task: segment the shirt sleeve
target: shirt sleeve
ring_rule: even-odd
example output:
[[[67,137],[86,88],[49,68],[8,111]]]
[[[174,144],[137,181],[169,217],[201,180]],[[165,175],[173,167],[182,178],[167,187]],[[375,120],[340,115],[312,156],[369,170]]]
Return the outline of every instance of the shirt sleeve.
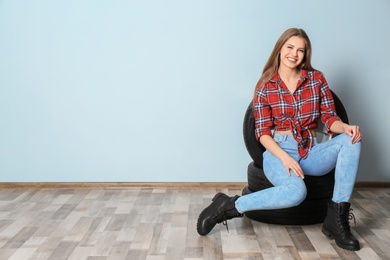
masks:
[[[321,107],[320,105],[321,111],[321,120],[325,125],[326,128],[329,133],[333,133],[330,130],[331,125],[336,121],[341,121],[336,112],[336,109],[333,97],[327,82],[324,76],[321,73],[320,81],[321,79]]]
[[[255,125],[255,132],[256,140],[260,140],[258,139],[263,135],[268,135],[272,136],[272,132],[271,129],[273,128],[273,124],[271,107],[266,97],[266,94],[264,89],[265,87],[261,89],[256,91],[254,99],[253,106]]]

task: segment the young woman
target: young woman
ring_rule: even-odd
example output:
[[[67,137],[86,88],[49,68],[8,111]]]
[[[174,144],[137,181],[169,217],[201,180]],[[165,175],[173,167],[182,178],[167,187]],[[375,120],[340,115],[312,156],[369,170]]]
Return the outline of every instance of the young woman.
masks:
[[[334,191],[322,229],[323,234],[335,239],[338,246],[350,250],[360,250],[359,242],[351,233],[348,220],[350,208],[349,202],[353,189],[357,173],[361,148],[362,134],[358,126],[343,123],[337,115],[332,95],[325,78],[321,72],[314,69],[311,64],[311,42],[303,29],[292,28],[285,31],[278,40],[265,66],[261,77],[256,87],[253,103],[255,122],[255,133],[256,137],[266,149],[263,155],[263,169],[266,176],[274,187],[256,192],[243,196],[230,197],[222,193],[216,194],[210,205],[202,211],[198,219],[197,230],[200,235],[207,235],[214,227],[218,223],[224,222],[235,217],[241,217],[246,211],[287,208],[298,205],[306,198],[306,187],[303,179],[305,175],[316,176],[324,175],[336,167]],[[322,120],[329,132],[340,134],[330,140],[320,144],[316,143],[316,130],[318,119]]]

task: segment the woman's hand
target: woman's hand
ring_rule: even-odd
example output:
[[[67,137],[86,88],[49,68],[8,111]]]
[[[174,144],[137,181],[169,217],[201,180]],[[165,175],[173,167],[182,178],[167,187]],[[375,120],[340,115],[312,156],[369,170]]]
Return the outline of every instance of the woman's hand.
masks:
[[[290,170],[292,170],[295,174],[297,176],[302,178],[302,179],[304,178],[304,174],[298,162],[293,158],[287,154],[281,158],[281,160],[286,170],[288,175],[290,176]]]
[[[362,138],[362,133],[359,126],[353,125],[349,125],[340,121],[336,121],[331,125],[330,130],[335,133],[345,133],[351,137],[351,141],[353,144],[359,142]]]
[[[304,174],[298,162],[282,149],[275,141],[271,136],[267,135],[262,135],[259,140],[266,149],[282,161],[282,163],[284,166],[288,175],[290,176],[290,170],[291,170],[299,177],[304,178]]]
[[[344,131],[347,134],[351,137],[351,141],[353,144],[359,142],[362,138],[362,134],[359,126],[355,125],[349,125],[345,124]]]

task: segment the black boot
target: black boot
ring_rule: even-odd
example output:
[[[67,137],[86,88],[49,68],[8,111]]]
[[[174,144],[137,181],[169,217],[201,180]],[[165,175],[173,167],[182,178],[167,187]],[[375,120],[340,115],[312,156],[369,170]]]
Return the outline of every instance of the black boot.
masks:
[[[350,230],[349,221],[350,217],[354,217],[352,213],[350,213],[350,203],[346,202],[336,203],[332,201],[328,204],[327,218],[325,218],[324,223],[322,228],[322,232],[327,236],[332,239],[334,238],[337,245],[342,248],[348,250],[355,251],[360,250],[360,246],[359,242],[353,235]]]
[[[235,202],[240,196],[230,197],[225,194],[220,192],[220,193],[216,194],[212,200],[213,202],[206,208],[202,211],[198,219],[197,226],[197,232],[201,235],[207,235],[214,227],[218,223],[224,222],[222,223],[227,226],[226,221],[233,218],[238,217],[242,217],[244,214],[239,213],[235,207]]]

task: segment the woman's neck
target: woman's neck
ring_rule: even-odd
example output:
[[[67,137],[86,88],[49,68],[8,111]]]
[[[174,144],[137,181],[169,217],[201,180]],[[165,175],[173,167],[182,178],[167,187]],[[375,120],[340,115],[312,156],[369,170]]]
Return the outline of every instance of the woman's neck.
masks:
[[[300,70],[285,68],[280,67],[278,70],[278,72],[281,78],[286,81],[294,81],[300,78],[301,72]]]
[[[279,75],[281,79],[284,83],[288,89],[291,93],[294,93],[298,84],[299,79],[300,79],[301,72],[297,70],[287,69],[289,70],[279,68],[278,71]]]

